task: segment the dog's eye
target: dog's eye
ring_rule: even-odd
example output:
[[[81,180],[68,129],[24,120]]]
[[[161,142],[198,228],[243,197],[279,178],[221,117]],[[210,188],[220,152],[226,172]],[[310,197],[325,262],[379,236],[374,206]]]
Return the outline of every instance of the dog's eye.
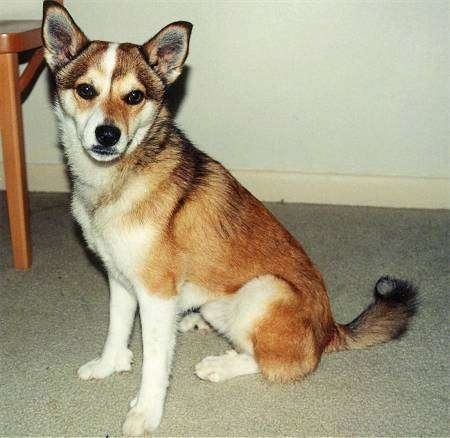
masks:
[[[136,105],[140,103],[143,100],[144,96],[143,92],[139,90],[134,90],[132,91],[126,95],[124,99],[127,104],[132,105]]]
[[[86,83],[82,83],[77,86],[76,89],[77,94],[82,98],[86,100],[88,100],[92,99],[98,95],[98,94],[95,89],[92,85]]]

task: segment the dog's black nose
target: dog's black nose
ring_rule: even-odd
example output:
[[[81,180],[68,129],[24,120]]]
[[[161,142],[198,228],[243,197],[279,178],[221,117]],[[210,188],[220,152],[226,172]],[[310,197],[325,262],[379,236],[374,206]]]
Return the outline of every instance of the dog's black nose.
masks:
[[[101,146],[110,147],[114,146],[119,140],[121,135],[120,129],[115,126],[111,125],[101,125],[96,128],[95,133],[96,137],[98,141]]]

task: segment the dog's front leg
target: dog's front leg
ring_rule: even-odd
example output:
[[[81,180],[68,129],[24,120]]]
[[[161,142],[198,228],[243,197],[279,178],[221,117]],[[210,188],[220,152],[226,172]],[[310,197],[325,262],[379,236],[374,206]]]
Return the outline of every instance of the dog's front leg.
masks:
[[[80,367],[78,371],[79,377],[84,380],[93,379],[100,379],[106,377],[115,372],[127,371],[131,370],[132,353],[128,348],[128,342],[134,321],[137,304],[137,300],[134,292],[130,292],[120,283],[111,276],[109,277],[110,291],[110,316],[108,334],[106,342],[101,357],[93,360]]]
[[[127,416],[122,429],[125,436],[141,436],[146,432],[154,431],[161,421],[166,393],[168,385],[172,359],[175,345],[176,329],[176,298],[163,298],[141,287],[136,288],[139,305],[142,329],[143,349],[143,356],[142,379],[140,389],[136,398],[132,403],[132,407]]]

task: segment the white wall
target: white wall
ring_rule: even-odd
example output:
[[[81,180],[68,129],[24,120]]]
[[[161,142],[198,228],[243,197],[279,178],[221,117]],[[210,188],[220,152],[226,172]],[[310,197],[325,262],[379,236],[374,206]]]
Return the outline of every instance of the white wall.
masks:
[[[66,5],[81,28],[93,39],[144,42],[168,22],[181,19],[194,23],[185,96],[177,116],[178,123],[196,144],[233,170],[262,198],[374,205],[427,206],[416,202],[405,203],[403,197],[437,197],[435,207],[443,207],[448,196],[449,158],[449,79],[450,63],[449,2],[445,0],[383,1],[379,0],[357,1],[271,1],[223,0],[183,1],[65,0]],[[42,75],[24,107],[27,156],[31,168],[38,169],[40,164],[56,164],[60,173],[61,154],[56,145],[55,128],[46,93],[46,75]],[[25,0],[0,0],[0,18],[40,16],[39,1]],[[344,175],[338,179],[355,188],[341,199],[334,175]],[[399,182],[405,187],[394,195],[388,193]],[[409,182],[422,187],[413,194],[408,189]],[[290,183],[276,185],[287,177]],[[370,183],[375,175],[378,186]],[[281,192],[273,193],[274,184]]]

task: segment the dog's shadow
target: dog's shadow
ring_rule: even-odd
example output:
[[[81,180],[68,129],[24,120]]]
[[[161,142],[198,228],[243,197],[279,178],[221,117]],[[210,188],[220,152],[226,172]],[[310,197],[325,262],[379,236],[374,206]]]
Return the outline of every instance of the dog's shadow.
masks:
[[[185,65],[180,76],[175,83],[170,86],[167,92],[166,97],[166,104],[172,116],[175,118],[186,95],[187,86],[191,72],[191,67]]]

